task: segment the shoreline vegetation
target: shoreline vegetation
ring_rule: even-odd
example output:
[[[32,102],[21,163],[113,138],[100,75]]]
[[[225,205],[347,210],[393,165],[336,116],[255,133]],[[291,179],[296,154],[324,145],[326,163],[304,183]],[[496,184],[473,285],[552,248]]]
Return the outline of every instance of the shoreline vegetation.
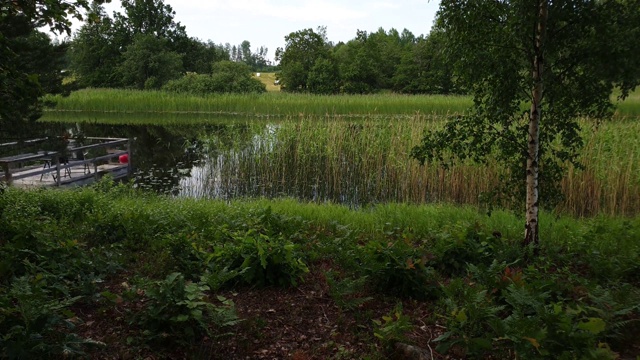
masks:
[[[228,94],[205,96],[199,96],[147,90],[97,89],[85,89],[73,92],[69,97],[55,96],[47,96],[46,101],[56,103],[54,108],[47,109],[45,113],[67,112],[108,113],[198,114],[233,115],[264,117],[286,117],[290,118],[316,116],[321,117],[332,116],[343,117],[392,116],[396,117],[427,116],[453,116],[464,113],[473,105],[471,96],[447,95],[407,95],[386,93],[365,95],[324,95],[270,92],[262,94]],[[623,102],[614,101],[616,109],[613,119],[626,119],[640,116],[640,93],[633,93]]]
[[[268,188],[274,194],[289,193],[289,189],[300,187],[303,195],[309,189],[324,189],[335,194],[327,197],[337,202],[351,184],[372,193],[372,203],[392,201],[418,203],[433,201],[480,205],[480,194],[495,187],[501,174],[494,162],[483,165],[459,164],[445,172],[436,164],[419,165],[410,155],[412,147],[419,143],[425,129],[440,126],[446,119],[470,104],[469,97],[382,95],[350,96],[327,96],[292,94],[228,95],[206,98],[167,94],[155,91],[85,90],[59,100],[57,108],[65,111],[47,111],[41,121],[68,123],[87,123],[121,125],[199,126],[209,124],[248,124],[252,127],[278,123],[278,146],[253,148],[251,143],[241,145],[246,155],[238,159],[243,164],[235,165],[229,160],[222,165],[221,174],[228,172],[229,187],[245,183],[233,175],[238,171],[253,182],[246,184],[247,189]],[[640,211],[640,125],[636,118],[619,116],[610,121],[582,120],[584,146],[581,160],[585,169],[570,168],[561,184],[565,197],[555,209],[561,213],[577,216],[593,216],[599,214],[633,216]],[[192,101],[203,113],[150,112],[149,109],[182,109]],[[216,110],[246,108],[254,115],[207,113],[215,104]],[[378,104],[375,114],[360,116],[355,114],[374,105]],[[629,110],[638,104],[638,93],[633,93],[627,102]],[[217,143],[215,134],[201,134],[202,140],[209,143]],[[331,102],[335,113],[321,115]],[[269,109],[293,115],[274,116]],[[233,159],[234,147],[223,159]],[[270,193],[259,193],[252,196],[277,196]],[[204,182],[214,173],[201,175]],[[83,112],[87,108],[101,111]],[[257,137],[265,132],[256,130]],[[308,193],[300,198],[312,198]],[[514,204],[501,203],[508,208]]]

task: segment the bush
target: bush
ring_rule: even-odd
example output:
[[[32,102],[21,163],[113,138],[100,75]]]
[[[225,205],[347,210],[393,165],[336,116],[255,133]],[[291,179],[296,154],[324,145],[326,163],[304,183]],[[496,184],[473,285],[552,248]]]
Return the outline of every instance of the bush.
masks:
[[[404,240],[399,240],[388,243],[380,241],[371,241],[365,246],[364,266],[371,280],[377,285],[378,289],[384,292],[405,297],[409,297],[421,300],[436,296],[438,289],[438,274],[432,267],[427,266],[428,258],[426,251]]]
[[[217,93],[259,93],[266,92],[266,86],[260,81],[252,77],[252,73],[248,66],[244,64],[227,61],[214,63],[212,74],[196,74],[190,73],[179,79],[170,81],[162,87],[163,90],[172,92],[185,93],[202,96]]]
[[[135,316],[133,320],[144,328],[144,334],[148,340],[160,340],[185,345],[191,343],[205,335],[213,337],[222,335],[221,329],[238,323],[233,302],[222,297],[217,297],[223,306],[216,306],[207,301],[205,293],[210,288],[206,285],[201,283],[186,282],[183,275],[179,273],[172,273],[164,280],[156,282],[146,287],[145,294],[148,301],[145,309]],[[211,323],[215,328],[210,328]]]

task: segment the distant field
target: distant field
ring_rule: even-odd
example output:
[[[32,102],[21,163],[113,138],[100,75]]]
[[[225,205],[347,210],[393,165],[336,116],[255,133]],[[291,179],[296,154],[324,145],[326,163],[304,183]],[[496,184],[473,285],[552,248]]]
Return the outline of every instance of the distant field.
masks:
[[[274,84],[276,79],[275,73],[254,73],[254,77],[256,78],[265,84],[268,92],[280,92],[280,85],[276,85]],[[257,74],[261,74],[258,77]]]

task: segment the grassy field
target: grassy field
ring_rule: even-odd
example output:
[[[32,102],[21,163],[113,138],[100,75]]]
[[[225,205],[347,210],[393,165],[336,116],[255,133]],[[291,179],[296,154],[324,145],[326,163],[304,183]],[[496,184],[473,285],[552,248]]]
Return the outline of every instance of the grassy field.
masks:
[[[203,97],[181,94],[172,94],[159,91],[148,91],[105,89],[86,89],[72,93],[69,97],[54,96],[47,98],[56,102],[58,106],[47,111],[54,112],[77,111],[103,113],[159,113],[220,114],[265,117],[332,116],[354,117],[377,116],[453,115],[463,113],[473,104],[470,96],[376,94],[372,95],[319,95],[283,93],[272,91],[265,94],[242,95],[238,94],[215,95]],[[640,93],[636,92],[623,102],[617,103],[616,118],[640,117]],[[260,81],[273,85],[271,74],[264,74]]]
[[[72,93],[69,97],[51,97],[58,105],[50,112],[62,111],[107,112],[126,113],[186,113],[225,114],[268,117],[286,116],[290,117],[335,115],[349,117],[357,117],[377,115],[412,116],[417,114],[428,115],[444,115],[464,112],[472,103],[469,97],[431,95],[433,96],[375,95],[354,95],[324,96],[304,94],[274,93],[243,95],[236,94],[214,95],[205,97],[177,94],[171,94],[159,91],[114,90],[110,89],[87,89]]]
[[[276,85],[275,82],[276,81],[276,77],[275,73],[258,73],[261,75],[257,77],[257,73],[254,73],[254,77],[261,81],[261,82],[265,84],[268,93],[269,92],[280,92],[280,85]]]
[[[489,217],[472,208],[443,205],[416,206],[392,204],[354,211],[342,206],[305,204],[290,200],[224,202],[166,198],[140,192],[104,181],[93,187],[73,191],[57,190],[23,191],[9,188],[0,194],[0,316],[0,358],[149,358],[242,359],[255,357],[309,359],[389,359],[398,343],[416,345],[434,354],[435,358],[593,358],[635,358],[638,354],[640,243],[640,220],[603,217],[581,220],[542,213],[540,225],[541,255],[532,259],[520,245],[523,222],[511,213],[496,211]]]

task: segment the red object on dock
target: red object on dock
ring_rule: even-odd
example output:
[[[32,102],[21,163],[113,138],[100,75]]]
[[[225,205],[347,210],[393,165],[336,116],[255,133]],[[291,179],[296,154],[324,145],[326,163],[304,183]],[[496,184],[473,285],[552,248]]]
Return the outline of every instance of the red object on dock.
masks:
[[[124,154],[119,156],[119,162],[122,164],[127,164],[129,160],[128,158],[128,154]]]

